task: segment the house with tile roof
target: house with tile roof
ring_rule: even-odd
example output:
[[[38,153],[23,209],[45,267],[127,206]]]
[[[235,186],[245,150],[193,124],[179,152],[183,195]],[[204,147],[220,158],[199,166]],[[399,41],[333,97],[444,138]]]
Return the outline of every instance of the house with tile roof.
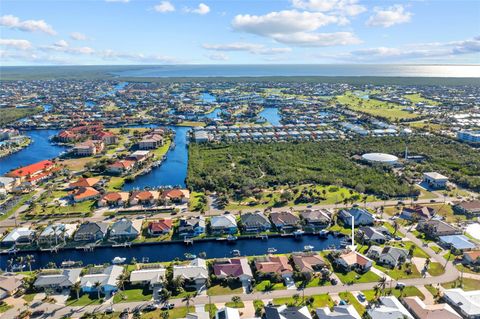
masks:
[[[476,265],[476,266],[480,265],[480,250],[474,250],[470,251],[465,251],[463,254],[463,258],[462,263],[465,265]]]
[[[122,207],[127,204],[129,200],[130,194],[129,192],[110,192],[101,196],[97,203],[98,207]]]
[[[452,307],[445,303],[430,304],[428,305],[423,302],[417,295],[413,297],[405,297],[402,301],[406,308],[415,318],[426,319],[460,319],[462,318]]]
[[[240,216],[241,224],[244,232],[249,233],[254,233],[263,232],[271,229],[272,226],[267,216],[261,212],[255,212],[251,213],[245,213]]]
[[[87,178],[80,178],[76,181],[69,184],[68,187],[70,189],[80,188],[85,187],[93,187],[93,188],[97,186],[101,183],[101,179],[97,177],[91,177]]]
[[[347,250],[341,252],[334,260],[334,265],[341,268],[345,271],[349,271],[354,270],[360,273],[366,272],[370,270],[373,264],[372,260],[365,256],[355,251]]]
[[[148,228],[148,234],[151,236],[160,236],[166,234],[168,234],[172,229],[173,223],[172,219],[159,219],[161,220],[150,222],[149,221]]]
[[[136,163],[136,161],[123,159],[124,160],[119,160],[107,166],[107,172],[112,174],[119,175],[132,171],[135,167]]]
[[[244,281],[246,282],[252,279],[253,277],[252,271],[248,262],[248,259],[244,257],[241,258],[223,259],[216,260],[213,265],[213,271],[216,277],[221,279],[232,278],[236,278],[243,282]]]
[[[153,205],[157,203],[160,196],[160,193],[157,191],[151,191],[145,190],[141,191],[133,191],[130,197],[130,205]]]
[[[141,232],[141,228],[142,220],[133,220],[122,218],[111,225],[109,233],[109,238],[116,241],[132,240],[139,236]]]
[[[23,167],[13,170],[6,174],[5,176],[14,178],[18,178],[22,182],[27,182],[34,185],[39,182],[43,180],[48,179],[53,174],[56,169],[56,164],[52,161],[48,160],[44,160],[39,162]]]
[[[326,265],[325,261],[323,259],[319,254],[313,253],[292,253],[292,259],[295,266],[300,272],[305,273],[309,273],[318,272],[322,270]]]
[[[289,263],[288,257],[284,255],[269,255],[261,257],[257,257],[254,262],[255,267],[257,271],[261,274],[266,275],[270,275],[279,274],[283,276],[289,276],[293,274],[293,267]]]
[[[101,193],[94,188],[92,187],[79,187],[69,193],[71,198],[73,202],[77,203],[89,200],[94,200],[100,197]]]
[[[165,200],[167,200],[174,203],[179,204],[187,203],[189,201],[190,197],[190,193],[188,189],[170,189],[172,190],[167,190],[162,193],[161,197]]]
[[[291,212],[287,211],[284,211],[280,212],[274,212],[270,213],[270,219],[272,223],[277,229],[281,231],[297,229],[297,228],[301,227],[300,220],[298,216]]]

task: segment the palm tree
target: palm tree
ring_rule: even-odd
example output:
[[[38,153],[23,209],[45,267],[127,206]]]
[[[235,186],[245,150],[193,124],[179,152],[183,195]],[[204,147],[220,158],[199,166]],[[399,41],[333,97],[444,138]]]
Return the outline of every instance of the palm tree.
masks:
[[[31,273],[32,269],[32,262],[34,262],[34,256],[32,255],[26,255],[26,262],[29,267],[29,270]]]
[[[160,295],[160,301],[165,304],[167,304],[172,295],[170,291],[164,288],[164,289],[161,290]]]
[[[125,287],[125,283],[128,281],[128,277],[126,273],[123,273],[119,275],[117,279],[117,284],[120,288],[121,286],[121,290],[125,290],[124,285]]]
[[[93,286],[96,290],[97,292],[97,296],[99,300],[100,298],[101,284],[98,280],[97,282],[95,282]]]
[[[380,287],[377,285],[375,285],[373,289],[375,293],[375,297],[377,297],[380,291]]]
[[[380,291],[381,289],[382,295],[384,291],[385,290],[387,281],[386,277],[383,277],[379,279],[378,284]]]
[[[238,296],[233,296],[231,299],[231,300],[234,304],[236,306],[241,302],[241,298]]]
[[[292,298],[294,301],[294,305],[297,305],[298,301],[300,298],[299,294],[294,294],[292,297]]]
[[[187,313],[189,313],[189,308],[190,304],[193,300],[193,298],[191,294],[187,294],[182,300],[182,302],[185,302],[187,310]]]
[[[185,280],[182,276],[177,276],[172,280],[172,284],[175,291],[178,291],[183,287]]]
[[[165,310],[166,311],[162,311],[161,313],[161,316],[159,316],[163,319],[168,319],[169,317],[169,312]]]
[[[77,299],[78,300],[80,296],[79,295],[81,289],[81,285],[80,281],[75,282],[72,286],[72,290],[75,291]]]

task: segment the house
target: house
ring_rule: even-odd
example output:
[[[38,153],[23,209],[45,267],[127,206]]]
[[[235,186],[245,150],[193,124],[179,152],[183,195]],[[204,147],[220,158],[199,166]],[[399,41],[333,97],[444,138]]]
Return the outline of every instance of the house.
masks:
[[[108,224],[100,222],[86,222],[81,224],[76,232],[74,236],[74,241],[94,241],[103,240],[107,233],[108,228]]]
[[[470,201],[466,201],[458,203],[453,206],[453,210],[457,213],[459,214],[472,215],[479,215],[480,213],[480,200],[472,200]]]
[[[119,160],[115,162],[114,163],[107,166],[107,172],[113,174],[123,174],[128,172],[134,169],[136,162],[137,161],[129,160]]]
[[[104,148],[104,143],[100,141],[87,140],[87,141],[82,142],[77,144],[73,147],[72,151],[74,155],[83,157],[88,156],[92,156],[98,154],[102,152]]]
[[[165,268],[161,268],[155,267],[157,268],[150,268],[135,270],[130,273],[130,279],[129,279],[132,284],[148,285],[152,289],[160,288],[165,280],[166,270]]]
[[[144,190],[146,191],[136,191],[131,194],[130,199],[130,205],[153,205],[157,203],[159,198],[160,193],[157,191],[150,191]]]
[[[147,150],[137,150],[129,155],[128,158],[128,159],[133,160],[137,162],[142,162],[153,156],[153,153]]]
[[[1,244],[5,246],[18,245],[27,245],[31,243],[34,239],[35,235],[35,231],[30,229],[27,227],[19,227],[14,229],[7,235],[2,239]]]
[[[102,141],[105,145],[110,145],[119,143],[118,142],[118,137],[114,133],[107,131],[98,131],[93,134],[92,137],[94,140],[98,140]]]
[[[70,196],[73,201],[77,203],[89,200],[93,200],[98,198],[101,195],[99,191],[92,187],[80,187],[70,192]]]
[[[38,237],[38,242],[45,244],[56,244],[59,242],[64,242],[72,238],[74,233],[77,228],[77,224],[70,224],[57,223],[53,224],[49,224],[41,233]]]
[[[215,319],[240,319],[240,314],[238,309],[234,308],[227,307],[223,307],[217,311],[215,315]]]
[[[440,243],[443,247],[456,249],[461,251],[474,249],[477,246],[472,242],[464,235],[449,235],[447,236],[439,236],[439,239]]]
[[[156,133],[152,133],[154,134],[148,134],[143,136],[141,140],[137,143],[137,146],[139,150],[146,150],[155,149],[163,145],[164,141],[164,140],[163,136]]]
[[[393,296],[385,296],[379,298],[379,304],[367,310],[368,315],[373,319],[414,319],[413,317],[397,298]]]
[[[319,209],[317,210],[310,210],[302,211],[300,214],[301,218],[305,221],[308,226],[315,228],[325,228],[329,226],[331,222],[331,215],[332,215],[330,211],[326,209]]]
[[[279,274],[283,276],[287,275],[288,276],[293,274],[293,269],[289,262],[288,257],[281,255],[276,256],[272,255],[261,257],[256,258],[254,263],[257,271],[262,274],[270,275]]]
[[[55,269],[45,270],[38,274],[36,279],[34,283],[34,287],[38,289],[50,289],[58,291],[62,291],[64,289],[72,287],[75,283],[79,281],[82,268],[73,268],[71,269]]]
[[[5,176],[19,179],[21,183],[27,182],[33,185],[43,180],[47,179],[55,172],[57,168],[54,162],[49,160],[45,160],[37,163],[26,166],[9,172]]]
[[[75,182],[71,183],[68,185],[68,189],[72,189],[86,187],[94,187],[99,186],[100,182],[101,184],[101,179],[96,177],[90,177],[88,178],[81,178],[79,179]]]
[[[416,318],[425,319],[461,319],[462,317],[450,306],[448,304],[442,303],[426,305],[419,297],[416,296],[412,297],[407,297],[403,298],[403,303],[408,311]]]
[[[448,177],[445,176],[436,172],[427,172],[423,174],[423,182],[429,186],[430,188],[439,189],[444,189],[446,186],[448,181]]]
[[[215,216],[210,219],[210,229],[213,234],[235,234],[237,231],[237,224],[235,216],[230,214],[223,214],[225,215]]]
[[[130,192],[112,192],[104,194],[98,201],[97,204],[100,207],[122,207],[127,204],[130,196]]]
[[[179,225],[177,229],[178,235],[182,237],[196,237],[201,235],[205,233],[206,225],[205,217],[201,216],[191,216],[187,218],[181,218],[179,221]]]
[[[462,318],[469,319],[476,319],[480,318],[480,290],[466,291],[460,288],[456,288],[454,289],[450,289],[445,291],[443,297],[446,302],[462,316]]]
[[[463,253],[463,258],[462,263],[466,265],[480,265],[480,250],[475,250],[471,251],[467,251]]]
[[[194,313],[188,313],[185,318],[181,318],[184,319],[210,319],[210,313],[199,309],[195,309],[196,312]]]
[[[243,282],[247,282],[253,278],[253,275],[247,258],[243,257],[244,258],[237,258],[217,260],[215,262],[213,265],[213,270],[216,277],[221,279],[230,278],[237,278]]]
[[[99,288],[100,292],[108,296],[118,290],[117,282],[120,275],[122,275],[124,270],[122,266],[113,265],[102,269],[95,269],[99,270],[83,276],[80,280],[81,288],[84,293],[96,293]],[[98,288],[95,286],[97,282],[101,285]]]
[[[345,271],[350,271],[354,270],[360,273],[366,272],[370,270],[373,264],[371,260],[365,256],[355,251],[346,250],[348,251],[341,252],[339,256],[334,259],[334,264],[339,267]]]
[[[431,238],[435,238],[440,236],[444,236],[460,234],[462,232],[453,226],[443,221],[439,220],[430,220],[426,221],[420,221],[417,226],[417,230],[424,233]]]
[[[188,203],[190,197],[190,193],[189,190],[185,189],[173,189],[169,190],[163,191],[162,198],[166,200],[177,204],[181,204]]]
[[[0,191],[3,190],[7,193],[11,192],[18,185],[17,181],[19,180],[16,178],[10,177],[0,176]]]
[[[109,234],[109,238],[116,241],[121,241],[132,240],[139,236],[141,229],[142,221],[137,219],[133,220],[134,221],[124,218],[112,223]]]
[[[272,223],[277,229],[282,231],[285,230],[291,230],[300,227],[300,218],[291,212],[285,211],[281,212],[272,212],[270,215],[270,219]]]
[[[304,273],[309,273],[318,272],[323,269],[326,265],[323,259],[319,254],[309,253],[293,253],[292,256],[293,262],[299,272]]]
[[[407,259],[409,254],[408,250],[396,247],[388,246],[383,247],[377,246],[371,246],[366,255],[370,258],[377,260],[378,263],[382,265],[386,265],[391,267],[395,267],[400,264],[404,263]]]
[[[411,221],[412,220],[428,220],[435,216],[435,211],[433,208],[424,206],[416,205],[418,206],[410,207],[404,207],[400,215],[400,218]]]
[[[241,223],[244,231],[248,233],[254,233],[263,232],[271,229],[271,224],[269,220],[263,213],[259,212],[255,212],[253,213],[245,213],[240,216]]]
[[[355,207],[348,210],[342,209],[339,213],[338,218],[342,221],[345,226],[350,227],[352,226],[352,216],[354,219],[354,226],[369,225],[373,225],[375,219],[373,215],[365,209],[359,208],[360,207]]]
[[[148,225],[148,231],[149,235],[154,236],[160,236],[164,234],[168,234],[171,231],[173,223],[172,219],[162,219],[158,221],[150,222]]]
[[[318,319],[360,319],[362,318],[359,314],[355,309],[356,308],[352,305],[341,305],[337,306],[334,306],[332,311],[329,307],[319,308],[316,309],[316,312]]]
[[[20,288],[23,286],[23,275],[0,275],[0,300],[2,300],[6,298],[15,294],[18,290]]]
[[[197,285],[204,285],[208,278],[208,271],[205,259],[196,258],[186,265],[173,265],[173,278],[177,278],[179,276]]]
[[[367,226],[365,226],[360,228],[358,232],[360,239],[361,242],[365,244],[370,243],[384,244],[385,242],[389,240],[386,235],[377,229],[373,227]]]
[[[265,319],[313,319],[309,311],[307,306],[299,307],[290,307],[286,305],[277,306],[273,306],[267,305],[269,306],[265,306]]]

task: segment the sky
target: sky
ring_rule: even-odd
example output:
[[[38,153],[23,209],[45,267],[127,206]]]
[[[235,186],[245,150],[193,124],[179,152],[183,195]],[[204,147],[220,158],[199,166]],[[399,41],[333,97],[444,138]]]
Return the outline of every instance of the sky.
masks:
[[[480,0],[435,0],[397,1],[383,0],[367,1],[357,0],[106,0],[0,0],[0,65],[99,65],[156,64],[319,64],[329,63],[350,64],[360,63],[443,64],[480,64]]]

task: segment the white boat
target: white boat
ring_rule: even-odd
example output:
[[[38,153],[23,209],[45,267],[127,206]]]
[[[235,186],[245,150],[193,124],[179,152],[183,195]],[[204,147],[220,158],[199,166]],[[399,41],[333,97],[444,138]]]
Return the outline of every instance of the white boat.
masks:
[[[240,251],[238,250],[232,250],[231,253],[233,256],[238,257],[240,256]]]
[[[322,238],[326,238],[328,237],[328,233],[330,233],[326,230],[322,230],[319,232],[319,236]]]
[[[271,254],[277,252],[277,249],[272,247],[273,248],[268,248],[267,251],[270,255]]]
[[[300,236],[304,234],[305,232],[302,230],[297,230],[293,232],[293,235],[298,236]]]
[[[124,257],[120,257],[119,256],[115,257],[112,261],[113,264],[121,264],[125,262],[126,260],[126,258]]]
[[[304,247],[304,251],[308,252],[313,250],[314,248],[314,246],[310,245],[305,245]]]
[[[196,258],[197,256],[194,254],[189,253],[185,253],[184,256],[187,260],[188,259],[192,260]]]
[[[227,237],[227,241],[236,241],[237,239],[237,237],[232,235],[228,235]]]

